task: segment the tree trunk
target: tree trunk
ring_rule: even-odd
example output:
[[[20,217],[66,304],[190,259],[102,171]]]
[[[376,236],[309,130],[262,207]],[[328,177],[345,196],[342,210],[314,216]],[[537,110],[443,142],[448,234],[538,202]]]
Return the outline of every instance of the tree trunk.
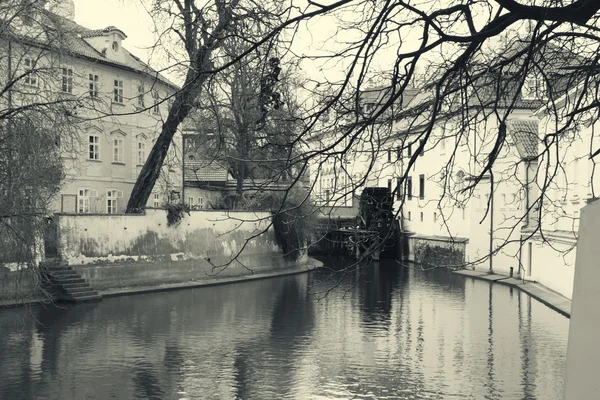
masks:
[[[163,165],[174,136],[179,126],[188,115],[192,109],[192,105],[203,84],[208,78],[210,74],[199,72],[195,69],[189,68],[185,82],[181,90],[175,95],[175,99],[168,116],[162,127],[161,132],[154,145],[137,179],[128,202],[126,213],[138,213],[142,211],[147,203]],[[202,61],[200,71],[205,71],[210,70],[210,58],[211,50],[204,47],[199,50],[198,59]]]

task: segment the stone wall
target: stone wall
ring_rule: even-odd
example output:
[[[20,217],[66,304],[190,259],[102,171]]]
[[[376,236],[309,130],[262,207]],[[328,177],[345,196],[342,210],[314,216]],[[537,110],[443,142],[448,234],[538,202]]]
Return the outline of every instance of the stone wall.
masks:
[[[462,239],[454,240],[450,238],[413,236],[409,238],[409,246],[411,249],[412,261],[426,265],[445,267],[453,269],[461,268],[465,261],[466,240]]]
[[[59,251],[63,262],[71,266],[97,288],[120,287],[202,280],[228,276],[239,276],[291,266],[284,258],[276,243],[272,228],[267,229],[271,217],[269,213],[257,212],[192,211],[185,214],[180,222],[170,227],[167,223],[167,210],[147,210],[145,215],[62,215],[58,216],[59,234]],[[304,263],[308,260],[305,255],[299,262]]]

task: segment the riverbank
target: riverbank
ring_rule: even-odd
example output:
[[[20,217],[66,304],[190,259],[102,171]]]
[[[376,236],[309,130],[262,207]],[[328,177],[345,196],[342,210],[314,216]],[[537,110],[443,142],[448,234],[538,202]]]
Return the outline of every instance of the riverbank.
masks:
[[[218,277],[207,279],[173,283],[166,283],[144,286],[137,286],[109,288],[98,290],[99,294],[105,297],[112,297],[136,294],[150,293],[211,286],[243,282],[292,275],[309,272],[319,268],[323,267],[323,262],[310,257],[306,263],[298,264],[285,268],[274,269],[248,275],[230,276],[220,278]],[[11,308],[25,306],[30,306],[48,304],[54,302],[48,298],[36,297],[30,299],[8,300],[0,300],[0,308]]]
[[[571,300],[555,292],[536,282],[526,281],[497,274],[490,274],[486,272],[469,270],[452,271],[457,274],[490,282],[514,287],[524,292],[559,313],[569,318],[571,314]]]

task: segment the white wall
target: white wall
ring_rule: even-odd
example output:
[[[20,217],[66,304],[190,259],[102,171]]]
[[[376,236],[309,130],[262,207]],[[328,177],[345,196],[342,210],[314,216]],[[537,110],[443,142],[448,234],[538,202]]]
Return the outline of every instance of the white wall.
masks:
[[[600,202],[596,202],[586,206],[583,210],[579,236],[573,295],[566,368],[566,378],[564,396],[564,400],[585,399],[597,399],[600,392],[600,381],[597,376],[600,369],[600,346],[598,346],[598,338],[600,334],[600,309],[598,305],[600,298],[600,268],[598,268],[598,260],[600,256],[598,241],[600,234]]]
[[[117,262],[125,260],[152,260],[152,257],[198,258],[221,257],[233,257],[244,248],[244,254],[251,254],[263,252],[279,252],[272,229],[262,232],[270,222],[270,213],[256,212],[193,211],[185,215],[177,225],[167,226],[167,212],[163,210],[147,210],[144,215],[129,214],[125,215],[60,215],[58,221],[60,229],[60,250],[63,261],[70,265],[87,264],[101,262]]]

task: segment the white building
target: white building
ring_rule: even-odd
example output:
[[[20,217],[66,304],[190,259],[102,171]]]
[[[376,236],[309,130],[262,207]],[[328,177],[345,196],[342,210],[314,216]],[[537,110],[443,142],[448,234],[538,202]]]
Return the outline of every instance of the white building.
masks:
[[[9,27],[0,32],[0,44],[3,54],[0,58],[1,70],[15,82],[8,96],[2,96],[7,109],[46,102],[64,104],[77,119],[77,125],[64,128],[61,138],[66,179],[54,203],[54,210],[58,212],[81,213],[122,213],[137,177],[144,164],[168,112],[169,98],[178,88],[124,48],[127,35],[121,30],[112,26],[101,29],[88,29],[63,16],[50,12],[42,0],[16,14]],[[180,142],[178,137],[147,206],[159,206],[181,191]]]

